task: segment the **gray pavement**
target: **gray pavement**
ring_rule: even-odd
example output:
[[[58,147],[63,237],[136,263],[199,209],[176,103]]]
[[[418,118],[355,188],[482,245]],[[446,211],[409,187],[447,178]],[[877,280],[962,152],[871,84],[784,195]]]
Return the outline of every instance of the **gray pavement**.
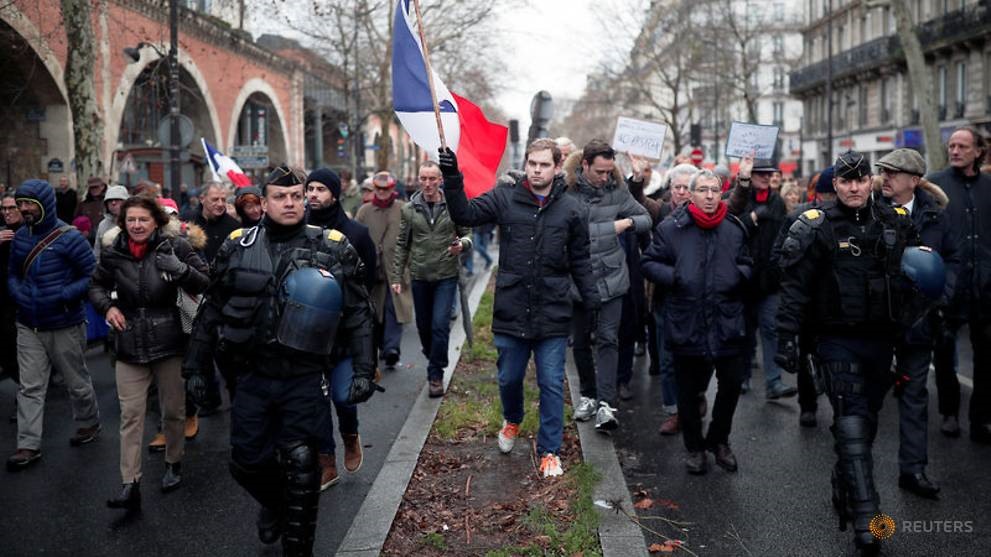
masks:
[[[820,396],[817,429],[799,428],[797,398],[771,402],[765,400],[761,373],[754,373],[754,390],[742,396],[736,412],[730,441],[739,461],[739,472],[731,475],[714,466],[706,476],[688,476],[683,467],[684,447],[680,436],[662,437],[656,432],[662,420],[659,378],[646,375],[645,359],[639,359],[634,378],[635,399],[620,405],[621,429],[614,436],[615,447],[631,492],[644,488],[653,498],[674,501],[680,509],[653,508],[645,514],[692,522],[679,537],[687,536],[690,549],[701,555],[849,555],[853,549],[850,532],[839,532],[830,501],[829,472],[835,459],[829,425],[832,413],[827,400]],[[991,540],[988,495],[991,490],[991,474],[987,473],[991,447],[977,445],[967,440],[965,418],[969,400],[970,349],[961,343],[963,437],[949,440],[939,433],[935,386],[930,379],[929,476],[943,487],[940,501],[927,501],[897,488],[898,421],[896,400],[889,395],[882,410],[879,434],[874,447],[875,473],[882,511],[896,520],[897,532],[885,545],[885,555],[987,555]],[[941,521],[957,521],[962,532],[933,533]],[[672,537],[677,532],[659,520],[648,520],[650,527]],[[906,532],[905,521],[922,521],[911,526],[924,532]],[[708,392],[710,407],[715,394],[715,378]],[[659,542],[661,538],[647,533],[647,543]],[[785,379],[794,385],[794,376]]]
[[[181,489],[165,496],[157,488],[165,467],[161,455],[143,454],[142,511],[130,514],[106,508],[105,500],[119,489],[119,410],[109,358],[98,349],[92,349],[87,357],[100,403],[103,431],[95,443],[79,448],[69,448],[68,439],[75,429],[65,390],[51,389],[46,407],[43,458],[30,469],[17,473],[0,472],[0,556],[13,557],[32,555],[113,556],[281,556],[281,546],[261,546],[254,526],[258,505],[234,482],[228,471],[229,410],[201,420],[199,437],[187,444]],[[348,474],[340,464],[341,482],[322,494],[314,555],[334,555],[377,477],[426,383],[426,365],[413,324],[406,325],[402,341],[402,359],[395,372],[384,372],[382,383],[388,392],[377,394],[359,409],[360,430],[364,447],[364,466],[356,473]],[[16,448],[16,425],[6,423],[13,410],[15,386],[8,380],[0,383],[0,454],[5,460]],[[145,443],[154,435],[154,425],[146,422]],[[338,436],[338,463],[342,462],[343,447]],[[452,330],[461,331],[460,315]]]

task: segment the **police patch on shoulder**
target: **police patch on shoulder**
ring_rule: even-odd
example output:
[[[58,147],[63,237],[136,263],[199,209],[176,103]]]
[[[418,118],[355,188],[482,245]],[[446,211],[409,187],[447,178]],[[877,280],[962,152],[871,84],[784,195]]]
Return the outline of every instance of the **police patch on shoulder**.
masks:
[[[243,235],[245,229],[243,228],[238,228],[233,231],[229,234],[228,239],[233,240],[235,240],[239,238]]]
[[[802,216],[809,220],[815,220],[821,218],[823,214],[821,210],[812,208],[814,209],[809,209],[803,212]]]
[[[903,207],[895,207],[894,209],[897,214],[901,216],[908,216],[908,211]]]
[[[340,242],[344,240],[344,235],[339,231],[335,229],[327,229],[327,238],[332,241],[336,242]]]

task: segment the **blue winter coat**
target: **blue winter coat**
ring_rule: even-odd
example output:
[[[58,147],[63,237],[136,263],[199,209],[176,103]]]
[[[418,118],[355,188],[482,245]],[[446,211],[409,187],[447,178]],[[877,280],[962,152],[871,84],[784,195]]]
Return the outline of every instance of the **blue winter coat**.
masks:
[[[42,206],[41,220],[32,226],[21,226],[12,240],[8,284],[11,296],[16,304],[18,321],[28,327],[41,330],[53,330],[78,325],[86,320],[83,303],[87,296],[90,279],[96,264],[95,256],[87,240],[74,228],[66,232],[36,257],[25,273],[22,268],[27,257],[34,247],[53,230],[67,225],[57,217],[55,194],[50,185],[42,180],[27,180],[16,190],[16,201],[30,201]]]
[[[746,342],[743,295],[752,273],[752,261],[748,254],[746,230],[740,220],[729,213],[715,229],[705,230],[698,226],[684,206],[679,208],[655,228],[651,245],[641,258],[641,268],[645,277],[665,292],[664,312],[665,340],[674,355],[701,356],[711,358],[737,356],[743,353]]]

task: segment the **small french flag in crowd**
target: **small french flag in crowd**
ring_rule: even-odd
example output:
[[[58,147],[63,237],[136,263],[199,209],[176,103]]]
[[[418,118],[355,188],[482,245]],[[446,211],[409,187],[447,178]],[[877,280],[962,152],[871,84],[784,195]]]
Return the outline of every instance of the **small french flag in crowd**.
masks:
[[[251,186],[253,182],[231,158],[221,153],[206,141],[205,138],[201,138],[202,144],[213,175],[214,180],[219,182],[228,181],[232,183],[236,188]]]
[[[434,158],[441,144],[429,86],[423,48],[416,27],[416,16],[411,0],[398,0],[394,23],[392,66],[393,107],[400,122],[413,140]],[[474,197],[492,188],[495,183],[497,170],[505,149],[508,131],[506,127],[489,122],[480,108],[449,90],[435,73],[431,73],[447,145],[456,153],[464,179],[467,197]]]

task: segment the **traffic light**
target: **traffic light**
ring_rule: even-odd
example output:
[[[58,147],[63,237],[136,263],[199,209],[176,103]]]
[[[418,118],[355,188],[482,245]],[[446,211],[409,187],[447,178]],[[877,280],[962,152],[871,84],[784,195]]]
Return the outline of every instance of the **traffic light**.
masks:
[[[702,135],[701,124],[695,123],[690,125],[690,144],[696,147],[701,146],[702,142]]]

